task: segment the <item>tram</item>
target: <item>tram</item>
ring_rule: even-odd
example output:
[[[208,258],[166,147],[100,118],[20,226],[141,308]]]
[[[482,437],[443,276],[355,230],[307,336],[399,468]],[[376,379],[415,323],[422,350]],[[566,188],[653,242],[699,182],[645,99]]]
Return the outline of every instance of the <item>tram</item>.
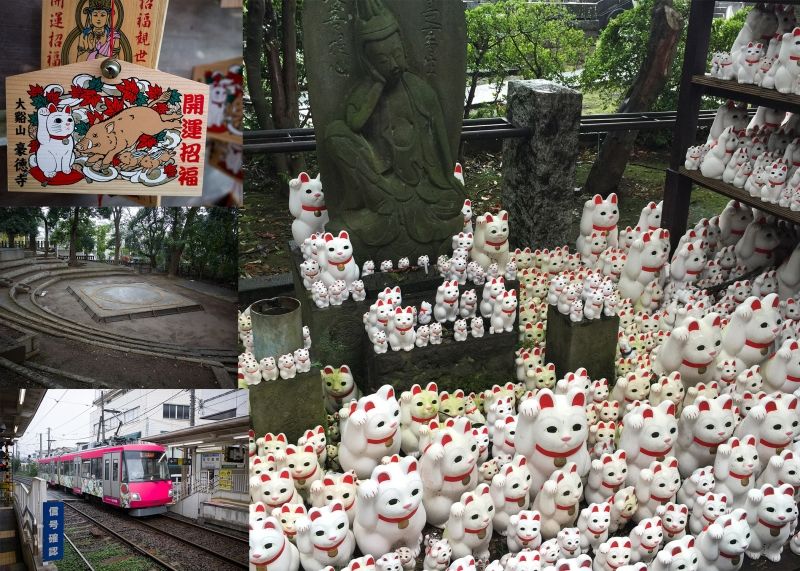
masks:
[[[172,502],[173,494],[165,447],[153,444],[122,444],[87,449],[39,459],[39,477],[46,480],[49,486],[62,488],[77,495],[98,497],[104,503],[124,509],[134,516],[148,516],[166,512],[168,504]]]

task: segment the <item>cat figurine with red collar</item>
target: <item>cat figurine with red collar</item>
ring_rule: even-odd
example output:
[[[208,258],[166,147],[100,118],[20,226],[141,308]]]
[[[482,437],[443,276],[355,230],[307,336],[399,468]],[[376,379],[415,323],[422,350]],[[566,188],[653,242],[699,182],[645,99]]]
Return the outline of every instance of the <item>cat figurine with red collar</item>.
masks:
[[[250,529],[249,538],[249,571],[298,571],[300,567],[300,559],[298,549],[289,540],[274,517],[267,517],[260,526]]]
[[[638,522],[656,515],[658,507],[675,501],[675,497],[680,486],[680,476],[678,470],[678,462],[674,457],[669,456],[660,461],[655,459],[647,468],[640,471],[635,484],[635,488],[638,505],[634,520]]]
[[[653,369],[659,376],[668,374],[675,371],[679,372],[685,387],[693,386],[700,382],[711,382],[717,373],[715,365],[720,352],[722,333],[720,316],[715,313],[710,313],[699,320],[690,315],[677,327],[675,327],[659,349],[653,364]]]
[[[530,489],[531,475],[524,456],[517,454],[513,456],[512,461],[501,468],[499,473],[492,478],[490,491],[495,508],[493,519],[493,526],[495,531],[503,536],[507,535],[511,517],[529,508],[530,502]]]
[[[678,436],[675,446],[675,454],[679,462],[679,470],[683,478],[688,478],[693,472],[699,468],[713,465],[718,447],[729,439],[733,434],[736,427],[736,421],[733,410],[733,399],[731,395],[723,395],[713,399],[702,397],[698,398],[694,403],[684,408],[680,416],[678,427]]]
[[[618,243],[618,231],[617,226],[619,219],[619,209],[617,203],[617,197],[616,193],[611,193],[606,199],[598,194],[585,202],[580,223],[580,234],[577,240],[576,249],[582,256],[587,256],[589,252],[587,246],[587,238],[594,232],[600,232],[605,233],[609,247],[616,247]]]
[[[297,446],[291,445],[287,446],[285,466],[291,471],[295,487],[300,494],[304,499],[308,499],[311,485],[322,478],[322,471],[315,447],[311,444]]]
[[[693,507],[690,514],[688,526],[689,530],[692,535],[696,535],[708,525],[712,524],[721,516],[730,512],[727,495],[723,494],[710,493],[698,498]]]
[[[632,530],[629,537],[632,543],[631,560],[632,564],[641,562],[650,563],[656,555],[661,546],[663,535],[662,521],[657,515],[640,521]]]
[[[345,417],[342,421],[339,455],[340,464],[344,470],[354,470],[359,479],[367,479],[383,457],[399,453],[401,441],[399,433],[400,408],[393,389],[390,385],[384,385],[374,394],[362,397],[356,402],[351,402],[348,408],[344,409]]]
[[[760,464],[756,436],[748,435],[741,440],[736,437],[732,437],[718,448],[713,468],[715,480],[714,493],[724,494],[732,507],[743,507],[747,497],[748,492],[754,488],[757,474],[760,470]]]
[[[410,457],[401,458],[394,454],[387,462],[376,467],[369,478],[359,483],[355,520],[353,526],[356,542],[361,553],[380,556],[399,547],[408,547],[415,557],[419,554],[422,529],[425,525],[426,517],[425,507],[422,503],[422,492],[423,484],[419,473],[417,460]]]
[[[292,224],[292,234],[296,244],[301,244],[314,233],[324,233],[325,226],[329,221],[329,217],[325,203],[325,199],[319,174],[314,180],[307,173],[301,172],[298,177],[289,181],[290,193],[290,199],[289,208],[292,215],[295,219]]]
[[[498,295],[494,303],[491,319],[491,323],[489,332],[492,334],[513,331],[517,307],[517,294],[516,290],[510,290]]]
[[[656,512],[662,523],[664,543],[680,539],[686,536],[686,529],[688,525],[689,513],[689,509],[683,504],[670,502],[657,508]]]
[[[342,406],[351,400],[357,400],[361,396],[360,392],[355,383],[349,366],[345,364],[338,367],[338,369],[331,366],[325,366],[321,373],[326,399],[326,408],[329,413],[333,414],[338,413]]]
[[[478,483],[477,459],[478,455],[477,444],[471,432],[471,423],[464,418],[433,431],[428,442],[421,442],[420,471],[424,486],[424,503],[429,524],[438,527],[443,527],[450,514],[450,507],[458,501],[464,493],[473,490]]]
[[[627,475],[627,455],[625,450],[618,450],[612,453],[603,453],[599,458],[592,460],[585,492],[586,501],[596,503],[600,503],[618,491],[625,483]]]
[[[745,508],[747,515],[747,519],[752,531],[751,541],[746,553],[749,558],[758,559],[763,556],[775,563],[779,562],[784,546],[790,540],[798,514],[798,509],[794,499],[794,488],[789,483],[778,486],[768,484],[758,488],[753,489],[748,493]]]
[[[400,307],[396,307],[387,327],[388,339],[392,351],[411,351],[415,346],[416,333],[414,329],[414,311],[413,307],[409,306],[404,308]]]
[[[612,537],[607,541],[598,545],[593,562],[593,571],[615,571],[620,567],[628,565],[631,559],[632,545],[631,540],[625,537]]]
[[[295,487],[291,472],[287,467],[276,472],[262,472],[259,478],[260,482],[257,488],[251,488],[251,501],[255,502],[260,501],[264,503],[269,511],[281,507],[285,504],[293,504],[302,503],[302,499]]]
[[[766,296],[762,299],[752,296],[747,298],[742,304],[738,305],[722,335],[722,345],[723,351],[719,357],[722,360],[735,359],[737,371],[742,371],[754,365],[762,363],[768,356],[772,350],[774,342],[780,330],[780,324],[781,320],[778,295],[773,293]]]
[[[764,467],[773,455],[780,454],[786,449],[791,448],[793,440],[800,435],[800,397],[783,393],[774,393],[764,398],[751,408],[736,429],[735,434],[741,439],[744,435],[753,436],[757,439],[757,448],[760,464],[756,468],[757,473]]]
[[[355,506],[357,490],[357,479],[355,473],[351,471],[343,474],[338,474],[331,472],[326,473],[323,478],[312,483],[310,490],[309,499],[311,506],[316,507],[321,507],[329,504],[333,501],[339,501],[343,504],[344,509],[348,516],[349,523],[351,527],[355,516]]]
[[[326,506],[310,508],[306,518],[301,519],[297,524],[297,537],[296,541],[302,565],[305,571],[321,571],[325,566],[330,565],[337,567],[347,564],[355,548],[355,541],[353,533],[349,527],[349,521],[342,503],[337,500]]]
[[[509,518],[509,524],[507,528],[506,541],[509,552],[516,553],[525,549],[536,549],[540,546],[542,541],[541,534],[541,514],[533,510],[523,510]]]
[[[515,450],[526,457],[532,474],[531,491],[534,495],[558,468],[562,468],[571,463],[575,463],[579,479],[588,475],[591,460],[586,444],[588,433],[588,421],[585,407],[586,397],[582,391],[572,391],[566,395],[554,395],[549,389],[541,389],[533,399],[526,400],[520,405],[515,438]]]
[[[419,384],[414,384],[409,391],[401,393],[400,401],[401,449],[406,455],[415,455],[419,453],[420,427],[426,426],[433,420],[438,419],[439,405],[439,395],[436,383],[430,382],[424,390]]]
[[[738,571],[744,563],[744,555],[750,544],[752,535],[750,527],[747,521],[747,512],[743,509],[735,509],[729,514],[722,515],[696,535],[696,545],[700,559],[699,568],[710,571]]]
[[[581,553],[588,553],[590,548],[595,552],[600,544],[604,542],[608,539],[611,519],[611,502],[601,502],[599,503],[591,503],[580,512],[577,523],[577,527],[580,532],[580,541]]]
[[[272,516],[278,520],[284,533],[292,543],[296,543],[296,538],[297,532],[296,525],[298,521],[307,516],[307,510],[303,504],[285,504],[279,508],[272,509]],[[262,514],[256,517],[256,522],[251,521],[250,525],[251,529],[263,522],[266,515],[263,510],[264,504],[259,501],[256,505],[256,514]]]
[[[313,445],[318,458],[320,466],[325,466],[327,459],[327,439],[325,429],[322,425],[319,425],[314,428],[306,430],[303,435],[298,440],[298,446],[301,447],[307,444]]]
[[[482,300],[480,304],[480,308],[481,316],[485,318],[491,318],[494,306],[499,296],[500,296],[506,291],[505,286],[505,281],[503,277],[499,277],[495,278],[491,278],[486,284],[483,289],[482,296]]]
[[[580,530],[576,527],[568,527],[560,530],[557,535],[556,540],[560,550],[559,559],[572,559],[581,555],[581,539]]]
[[[789,484],[793,486],[796,491],[795,496],[797,498],[800,491],[800,448],[796,451],[790,450],[785,450],[778,455],[772,456],[766,464],[763,470],[756,481],[756,486],[762,486],[766,484]]]
[[[353,257],[353,248],[347,231],[340,231],[336,238],[330,232],[323,235],[324,243],[321,249],[321,263],[322,281],[329,288],[336,280],[344,280],[348,289],[353,282],[359,278],[359,269]]]
[[[628,468],[627,483],[636,484],[639,480],[639,471],[648,468],[653,461],[661,462],[672,453],[672,449],[677,436],[677,420],[675,416],[675,405],[668,400],[655,407],[645,403],[633,407],[623,418],[623,429],[619,440],[618,447],[626,451]]]
[[[481,484],[473,491],[464,493],[457,502],[453,503],[449,511],[449,516],[445,525],[443,536],[449,541],[453,551],[453,557],[459,558],[473,556],[479,559],[490,559],[489,546],[493,533],[493,526],[494,506],[490,491],[490,486],[486,484]]]
[[[658,278],[661,271],[669,256],[670,247],[669,230],[660,229],[653,231],[646,232],[634,241],[628,252],[626,262],[619,280],[619,291],[621,296],[630,299],[636,304],[644,294],[646,286]]]
[[[470,257],[485,269],[494,262],[500,267],[505,267],[510,258],[508,239],[509,233],[508,214],[504,209],[494,215],[489,213],[477,217],[475,227],[473,247],[470,253]]]
[[[683,481],[676,497],[678,502],[685,505],[691,510],[698,498],[706,495],[712,492],[715,486],[715,480],[713,472],[713,461],[712,465],[708,465],[696,469],[687,477]],[[679,458],[679,472],[681,468]]]
[[[458,318],[459,305],[458,307],[459,295],[458,282],[454,280],[450,281],[446,280],[437,288],[436,301],[433,311],[433,315],[437,322],[442,323],[449,321],[452,322]]]
[[[514,456],[516,452],[514,442],[517,424],[517,416],[513,415],[508,415],[503,418],[496,420],[494,424],[494,431],[490,431],[493,438],[493,445],[492,452],[494,456]]]
[[[542,514],[542,526],[541,531],[543,539],[553,539],[562,528],[574,526],[579,514],[579,503],[583,497],[583,485],[575,462],[569,462],[562,468],[553,472],[551,476],[543,485],[534,498],[532,508]]]
[[[699,556],[694,537],[687,535],[680,539],[672,541],[666,544],[663,549],[659,552],[649,568],[650,571],[698,571],[699,563]]]

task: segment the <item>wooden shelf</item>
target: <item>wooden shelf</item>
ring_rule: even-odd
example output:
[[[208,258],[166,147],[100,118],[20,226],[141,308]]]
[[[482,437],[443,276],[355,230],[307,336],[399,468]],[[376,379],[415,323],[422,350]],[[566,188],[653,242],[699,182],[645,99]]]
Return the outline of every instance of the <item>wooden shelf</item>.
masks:
[[[787,111],[800,111],[800,96],[792,94],[783,94],[773,89],[768,89],[750,84],[741,84],[734,80],[725,80],[704,75],[692,75],[692,84],[702,86],[707,94],[745,102],[757,105],[761,105]]]
[[[754,207],[764,212],[796,224],[800,224],[800,211],[792,211],[788,208],[781,207],[775,204],[765,202],[758,198],[752,196],[746,191],[729,184],[725,183],[721,180],[713,179],[702,176],[699,171],[689,171],[682,167],[679,171],[681,175],[690,179],[695,183],[708,189]]]

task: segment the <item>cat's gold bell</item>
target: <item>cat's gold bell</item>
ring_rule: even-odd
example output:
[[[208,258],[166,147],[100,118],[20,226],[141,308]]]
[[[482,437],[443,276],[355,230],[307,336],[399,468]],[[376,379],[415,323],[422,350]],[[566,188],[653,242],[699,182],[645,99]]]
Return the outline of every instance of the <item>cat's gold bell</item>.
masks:
[[[108,79],[113,79],[117,77],[121,72],[121,65],[118,60],[111,58],[107,58],[102,62],[100,67],[103,76]]]

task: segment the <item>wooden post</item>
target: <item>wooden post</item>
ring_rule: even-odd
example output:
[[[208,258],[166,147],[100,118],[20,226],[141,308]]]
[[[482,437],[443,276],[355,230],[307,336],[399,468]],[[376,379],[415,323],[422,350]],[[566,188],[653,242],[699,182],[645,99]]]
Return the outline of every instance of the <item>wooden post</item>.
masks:
[[[683,164],[687,147],[693,144],[696,137],[697,124],[703,88],[692,83],[692,75],[705,73],[707,55],[715,2],[693,1],[691,5],[678,103],[677,116],[670,165],[666,175],[662,216],[662,226],[670,231],[671,241],[673,251],[686,229],[692,186],[691,180],[678,174],[678,170]]]

